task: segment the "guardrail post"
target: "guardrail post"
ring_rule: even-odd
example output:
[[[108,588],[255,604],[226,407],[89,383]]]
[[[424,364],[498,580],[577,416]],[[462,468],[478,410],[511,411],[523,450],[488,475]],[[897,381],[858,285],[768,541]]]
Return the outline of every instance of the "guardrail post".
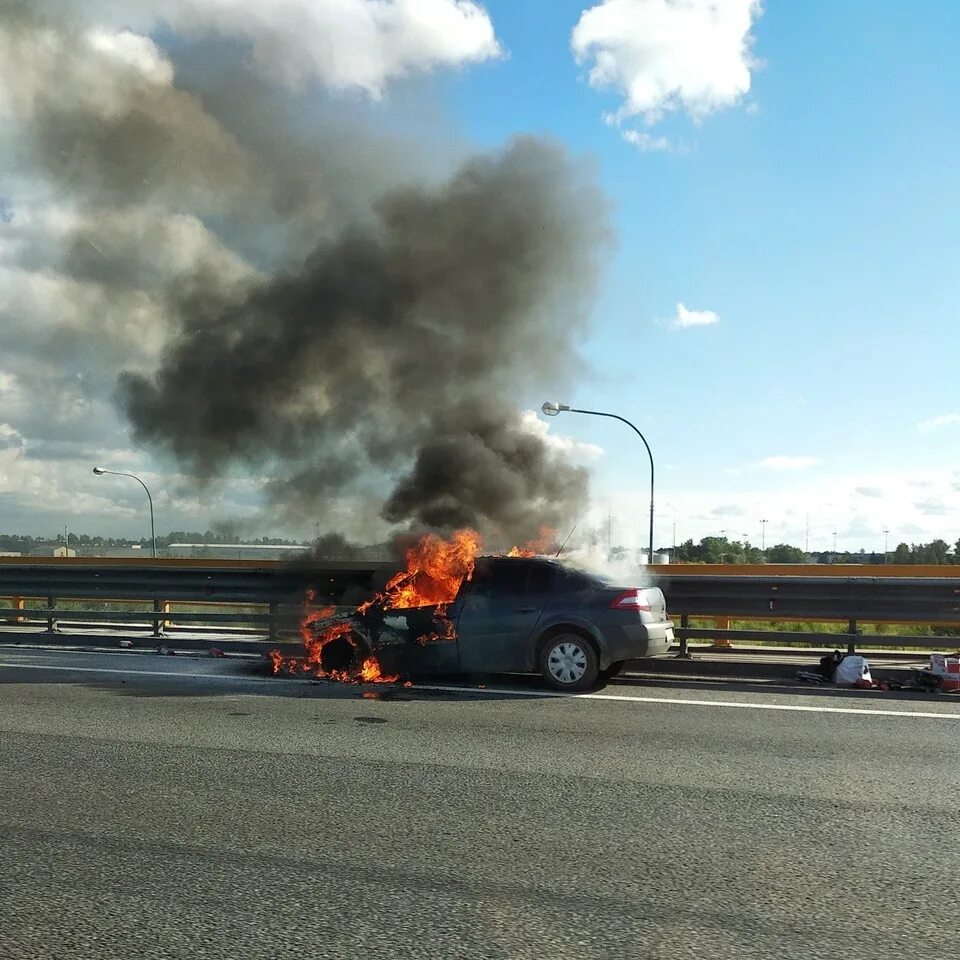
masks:
[[[268,637],[271,642],[275,642],[278,638],[278,625],[277,621],[279,608],[279,604],[275,601],[271,601],[269,605],[269,612],[270,618],[268,626]]]
[[[851,618],[848,622],[848,634],[850,635],[848,639],[847,654],[855,654],[855,637],[858,633],[857,621]]]
[[[688,628],[689,622],[689,615],[685,613],[681,614],[680,623],[681,634],[680,637],[680,648],[676,658],[689,659],[691,656],[688,649],[688,641],[684,632]]]
[[[13,596],[9,598],[12,606],[21,611],[25,609],[25,599],[21,596]],[[6,622],[12,624],[18,624],[24,622],[26,618],[18,615],[14,615]]]
[[[731,617],[714,617],[714,625],[719,629],[730,630]],[[715,648],[724,649],[731,647],[730,641],[728,637],[715,637],[711,647]]]
[[[154,616],[153,619],[153,630],[152,635],[155,637],[162,637],[165,624],[162,618],[156,615],[166,613],[168,605],[165,601],[158,600],[154,600],[153,605]]]
[[[52,613],[48,616],[46,633],[52,633],[56,632],[57,623],[55,618]],[[57,597],[47,597],[47,605],[49,610],[54,610],[57,606]]]

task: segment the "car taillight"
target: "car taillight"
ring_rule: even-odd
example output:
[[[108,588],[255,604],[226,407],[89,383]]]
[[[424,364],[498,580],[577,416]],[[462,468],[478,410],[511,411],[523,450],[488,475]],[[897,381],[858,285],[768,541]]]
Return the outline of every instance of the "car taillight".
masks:
[[[623,592],[610,603],[610,607],[614,609],[644,611],[649,612],[651,608],[644,593],[639,589],[632,589]]]

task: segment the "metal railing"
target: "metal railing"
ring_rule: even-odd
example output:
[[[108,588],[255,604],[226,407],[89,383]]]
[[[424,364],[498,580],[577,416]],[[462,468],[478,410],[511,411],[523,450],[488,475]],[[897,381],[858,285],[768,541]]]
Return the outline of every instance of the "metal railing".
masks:
[[[380,562],[309,562],[56,558],[30,559],[0,558],[0,598],[10,598],[0,608],[0,621],[6,621],[8,634],[19,629],[57,633],[74,626],[118,628],[148,632],[153,636],[184,629],[213,629],[243,637],[281,640],[296,630],[307,589],[316,590],[318,604],[353,606],[383,584],[395,566]],[[901,567],[741,567],[663,566],[649,571],[664,591],[671,616],[679,622],[677,635],[684,653],[690,640],[780,641],[803,645],[858,645],[952,649],[960,645],[960,637],[865,634],[860,630],[865,623],[960,626],[960,566],[927,568]],[[803,632],[786,629],[730,629],[732,619],[759,622],[840,622],[847,626],[845,632]],[[698,618],[713,619],[714,627],[690,626]]]
[[[77,627],[96,627],[144,632],[158,638],[177,629],[215,629],[222,633],[282,640],[286,632],[296,633],[307,589],[315,590],[319,603],[336,605],[347,598],[363,599],[391,573],[391,564],[337,562],[335,566],[312,564],[299,565],[257,561],[193,561],[171,560],[128,561],[56,560],[13,562],[4,557],[0,565],[0,619],[9,627],[55,634]]]
[[[743,574],[715,568],[705,574],[701,568],[661,568],[656,579],[665,594],[671,615],[681,621],[677,633],[683,655],[690,640],[710,639],[724,646],[735,640],[787,642],[798,645],[846,645],[849,652],[866,643],[873,647],[957,648],[960,637],[862,632],[861,625],[870,624],[960,627],[960,567],[937,567],[934,576],[915,576],[914,568],[904,567],[871,576],[852,575],[850,566],[826,568],[805,568],[803,574],[773,575]],[[847,630],[838,632],[773,629],[730,629],[733,620],[791,623],[795,622],[844,623]],[[715,627],[690,627],[690,619],[713,619]]]

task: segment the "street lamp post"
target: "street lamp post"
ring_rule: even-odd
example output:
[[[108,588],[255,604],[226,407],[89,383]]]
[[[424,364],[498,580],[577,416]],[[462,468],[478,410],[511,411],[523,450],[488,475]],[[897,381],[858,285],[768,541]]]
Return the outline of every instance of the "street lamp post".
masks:
[[[652,564],[654,560],[654,504],[655,478],[654,461],[650,447],[645,437],[635,425],[625,418],[615,414],[604,412],[573,408],[568,405],[547,401],[541,407],[543,413],[548,416],[556,416],[561,412],[570,412],[604,417],[618,420],[628,426],[636,433],[643,443],[649,458],[650,466],[650,496],[649,519],[649,544],[648,563]]]
[[[128,477],[134,479],[141,484],[147,495],[150,513],[152,548],[152,555],[155,560],[157,556],[156,540],[155,531],[154,512],[152,498],[149,490],[143,480],[139,477],[131,473],[119,472],[97,466],[93,468],[93,473],[99,477],[105,474]]]

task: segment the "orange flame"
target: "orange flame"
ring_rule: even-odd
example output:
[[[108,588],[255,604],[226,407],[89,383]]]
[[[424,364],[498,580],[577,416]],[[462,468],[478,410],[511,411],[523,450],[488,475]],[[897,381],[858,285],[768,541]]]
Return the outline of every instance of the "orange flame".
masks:
[[[434,534],[423,535],[407,552],[405,568],[389,580],[384,590],[358,606],[356,612],[362,614],[377,605],[386,611],[430,606],[437,608],[433,616],[437,629],[416,639],[420,643],[456,641],[456,628],[448,613],[449,606],[456,598],[463,583],[472,579],[476,559],[482,547],[482,537],[473,529],[460,529],[446,540]],[[323,665],[323,650],[334,641],[342,638],[358,651],[351,622],[344,619],[319,630],[317,623],[335,616],[336,607],[313,608],[315,591],[307,591],[305,611],[300,623],[301,637],[307,656],[303,658],[285,658],[277,649],[270,654],[274,674],[282,671],[309,673],[320,678],[353,683],[394,683],[398,677],[384,675],[374,655],[367,656],[358,670],[325,669]],[[554,552],[557,531],[542,525],[538,538],[507,551],[507,557],[530,557]]]
[[[456,640],[456,629],[454,623],[449,617],[447,611],[448,604],[442,604],[437,608],[433,618],[439,629],[428,634],[421,635],[418,639],[417,643],[424,644],[438,642],[447,642]]]
[[[318,678],[346,682],[390,683],[397,681],[399,677],[383,675],[376,659],[371,656],[365,660],[358,674],[354,676],[350,670],[325,669],[323,665],[323,651],[331,642],[343,638],[356,650],[356,642],[352,635],[352,625],[347,621],[338,622],[318,631],[314,626],[320,621],[327,620],[336,614],[336,607],[312,608],[316,593],[310,589],[306,595],[304,614],[300,623],[301,639],[307,654],[305,658],[285,657],[277,650],[271,651],[270,656],[274,673],[287,672],[308,673]]]
[[[541,525],[538,537],[529,541],[522,546],[514,546],[506,553],[506,557],[532,557],[556,553],[556,544],[557,530]]]
[[[377,604],[386,610],[437,606],[434,620],[438,627],[436,631],[417,638],[420,643],[456,640],[455,626],[448,616],[447,608],[456,597],[463,582],[472,578],[476,558],[482,546],[481,536],[475,531],[465,529],[454,532],[448,541],[434,534],[425,535],[406,553],[406,568],[390,579],[384,590],[359,606],[355,612],[362,614]],[[310,673],[320,678],[346,682],[393,683],[398,677],[384,675],[376,658],[370,654],[357,672],[324,669],[323,650],[331,642],[343,638],[357,650],[350,621],[337,622],[318,632],[315,624],[336,615],[336,607],[312,609],[315,593],[308,590],[304,615],[300,624],[301,638],[307,654],[306,658],[285,658],[278,650],[270,653],[274,674],[282,671]]]
[[[366,683],[387,682],[394,682],[399,678],[395,677],[386,677],[382,674],[379,664],[375,658],[371,656],[366,659],[363,664],[361,669],[360,676],[361,681]]]
[[[406,553],[406,569],[395,575],[387,584],[384,591],[358,607],[361,614],[376,604],[386,609],[403,609],[449,604],[455,599],[463,582],[471,579],[476,559],[482,546],[482,539],[475,530],[463,529],[454,532],[448,541],[434,534],[423,535]]]

